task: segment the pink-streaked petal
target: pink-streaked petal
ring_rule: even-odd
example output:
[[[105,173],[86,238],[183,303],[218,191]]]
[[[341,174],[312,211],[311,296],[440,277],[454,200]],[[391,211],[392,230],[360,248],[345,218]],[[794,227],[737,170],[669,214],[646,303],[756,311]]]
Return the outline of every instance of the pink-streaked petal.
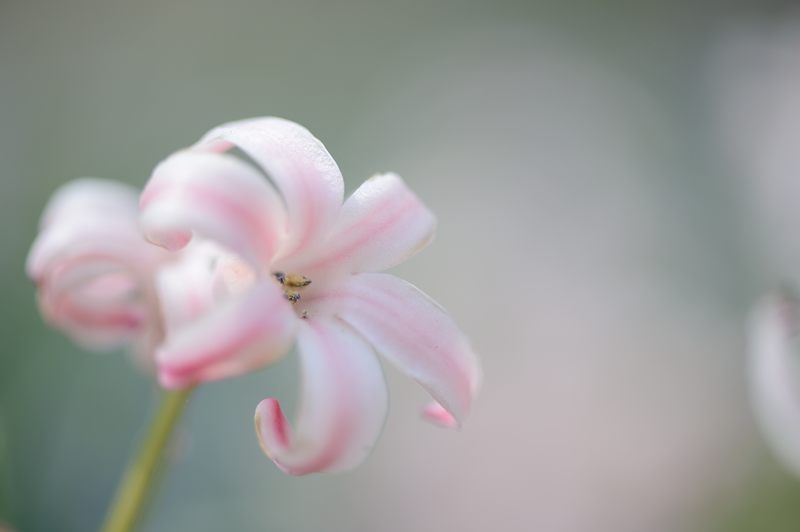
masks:
[[[55,275],[40,285],[37,300],[43,316],[48,323],[62,330],[78,343],[93,350],[104,350],[127,344],[145,329],[151,319],[144,305],[137,296],[138,282],[127,272],[106,270],[102,272],[92,268],[88,273],[81,272],[83,267],[78,266],[65,269],[63,275],[71,277],[68,282]]]
[[[437,221],[431,212],[396,174],[389,173],[375,176],[366,181],[348,198],[326,242],[313,252],[300,258],[303,262],[288,268],[294,271],[302,271],[313,277],[319,271],[329,272],[333,270],[346,272],[381,271],[401,263],[423,248],[432,240]]]
[[[139,305],[133,304],[113,309],[107,308],[100,312],[77,303],[69,297],[65,297],[55,300],[47,296],[40,296],[39,301],[40,310],[46,321],[52,326],[62,330],[75,342],[89,349],[101,351],[118,347],[128,344],[144,330],[147,323],[148,317],[144,309]]]
[[[750,386],[755,414],[766,439],[778,457],[796,474],[800,474],[800,303],[794,295],[787,290],[769,295],[753,313],[750,330]]]
[[[54,300],[58,300],[67,297],[88,311],[98,312],[137,300],[141,290],[141,281],[118,263],[100,263],[93,261],[79,261],[61,263],[40,286],[40,291]]]
[[[29,260],[29,272],[37,283],[39,307],[46,320],[52,325],[64,331],[80,344],[93,349],[103,350],[127,343],[156,319],[145,310],[143,279],[148,267],[153,267],[156,261],[147,261],[151,246],[142,240],[121,238],[119,232],[103,233],[110,229],[110,225],[88,227],[77,242],[72,239],[61,240],[55,233],[68,226],[55,226],[45,231],[37,240]],[[78,231],[71,236],[82,235]]]
[[[255,169],[234,157],[222,154],[193,151],[182,151],[173,155],[158,165],[142,194],[140,203],[142,211],[141,223],[147,239],[172,251],[185,247],[195,234],[220,244],[256,264],[268,263],[277,250],[285,228],[285,214],[278,194]]]
[[[289,425],[276,399],[264,399],[256,409],[256,430],[262,450],[284,471],[292,475],[347,470],[361,463],[373,447],[382,429],[388,402],[386,386],[380,365],[372,349],[346,325],[338,320],[321,318],[302,321],[298,330],[298,346],[302,376],[301,400],[295,429]]]
[[[479,388],[481,376],[479,362],[468,341],[447,312],[411,284],[389,274],[365,273],[351,276],[335,288],[318,294],[312,304],[316,306],[314,313],[334,313],[348,323],[392,363],[420,383],[453,418],[458,426],[462,423]]]
[[[38,301],[41,312],[50,324],[63,330],[77,342],[87,347],[100,350],[125,344],[147,327],[152,318],[147,311],[142,293],[143,289],[140,277],[115,258],[101,260],[93,256],[60,261],[39,282]]]
[[[340,170],[322,143],[306,129],[298,124],[281,118],[266,117],[228,123],[211,130],[196,144],[196,149],[223,151],[235,146],[247,154],[265,170],[282,194],[288,213],[288,235],[282,254],[287,255],[311,245],[327,232],[335,220],[342,203],[344,186]]]
[[[280,358],[289,348],[298,319],[279,287],[269,278],[255,284],[249,289],[239,295],[218,303],[213,309],[202,314],[196,319],[170,332],[156,355],[160,381],[166,388],[181,388],[194,384],[240,375],[266,365]]]
[[[68,298],[60,301],[57,306],[41,304],[40,306],[43,316],[50,325],[63,331],[76,343],[90,350],[97,351],[104,351],[117,348],[129,344],[139,336],[145,328],[147,317],[142,309],[134,309],[124,308],[114,312],[106,310],[102,313],[87,311],[72,303]]]

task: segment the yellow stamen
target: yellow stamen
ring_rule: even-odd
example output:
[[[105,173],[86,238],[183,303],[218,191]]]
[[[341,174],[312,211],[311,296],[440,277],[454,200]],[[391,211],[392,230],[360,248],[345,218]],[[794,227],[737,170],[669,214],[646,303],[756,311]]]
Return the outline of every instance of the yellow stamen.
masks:
[[[311,283],[311,279],[299,274],[288,274],[279,271],[272,274],[281,285],[286,298],[293,303],[298,302],[301,298],[300,291]]]
[[[290,287],[297,288],[301,288],[307,286],[312,283],[310,279],[302,275],[293,274],[285,275],[283,284]]]

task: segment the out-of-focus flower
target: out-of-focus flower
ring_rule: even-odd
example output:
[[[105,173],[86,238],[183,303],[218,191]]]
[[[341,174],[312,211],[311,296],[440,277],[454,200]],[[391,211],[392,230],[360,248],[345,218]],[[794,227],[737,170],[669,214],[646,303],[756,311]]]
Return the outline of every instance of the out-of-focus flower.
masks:
[[[800,302],[792,291],[786,289],[768,295],[753,313],[750,332],[750,382],[754,410],[762,431],[775,454],[794,473],[800,475]]]
[[[41,217],[40,230],[27,259],[27,273],[37,283],[39,307],[48,323],[64,332],[82,346],[99,351],[129,345],[145,369],[154,369],[153,354],[156,346],[163,342],[165,326],[175,327],[214,304],[213,287],[219,274],[219,260],[224,251],[208,242],[196,241],[177,254],[170,254],[148,242],[139,228],[139,191],[123,183],[94,178],[83,178],[68,183],[54,193]],[[170,308],[162,310],[158,291],[172,295]]]
[[[196,237],[224,248],[216,264],[219,271],[213,291],[214,304],[174,327],[168,324],[166,341],[156,354],[161,384],[172,389],[246,373],[281,358],[296,339],[302,370],[302,391],[297,423],[291,430],[276,399],[264,399],[256,409],[256,426],[262,448],[281,469],[291,474],[344,470],[361,462],[373,445],[383,425],[387,407],[386,385],[373,349],[423,385],[436,401],[424,411],[427,418],[447,426],[457,426],[467,413],[479,385],[480,373],[477,359],[463,334],[444,310],[415,287],[389,274],[376,273],[402,262],[424,247],[432,239],[436,219],[396,174],[380,174],[366,181],[343,203],[343,179],[336,164],[322,144],[303,127],[279,118],[260,118],[227,124],[210,131],[195,145],[168,158],[156,168],[141,197],[142,226],[148,238],[167,249],[180,250]],[[161,291],[165,314],[186,303],[182,294]],[[228,152],[234,147],[248,156],[249,161]]]
[[[99,350],[134,344],[142,354],[153,351],[147,348],[162,340],[161,327],[152,276],[157,266],[168,258],[167,254],[151,245],[144,239],[138,225],[138,190],[121,183],[93,178],[82,178],[69,183],[56,191],[43,212],[40,223],[40,231],[29,254],[26,267],[28,274],[37,284],[39,306],[44,317],[53,326],[63,331],[80,344],[90,349]]]

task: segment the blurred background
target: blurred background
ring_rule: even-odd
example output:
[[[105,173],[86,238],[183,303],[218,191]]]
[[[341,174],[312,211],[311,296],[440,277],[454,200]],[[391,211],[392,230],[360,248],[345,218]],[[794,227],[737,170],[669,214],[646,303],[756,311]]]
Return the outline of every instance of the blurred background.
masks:
[[[436,244],[397,270],[452,311],[482,356],[486,385],[462,432],[438,430],[417,418],[425,395],[387,366],[392,402],[386,430],[367,463],[347,474],[289,478],[278,471],[259,449],[252,428],[253,407],[268,394],[293,401],[298,371],[292,357],[265,371],[201,388],[190,405],[171,468],[143,528],[148,531],[485,531],[610,532],[797,531],[800,527],[800,485],[770,456],[750,412],[746,382],[745,324],[751,304],[781,279],[800,280],[800,177],[800,12],[787,0],[561,2],[540,0],[370,2],[161,0],[144,2],[0,0],[0,521],[19,531],[83,531],[96,529],[154,404],[155,389],[123,353],[87,354],[42,323],[22,266],[42,208],[55,186],[85,174],[118,179],[142,186],[156,162],[220,122],[273,114],[303,123],[326,144],[346,176],[349,191],[376,171],[397,170],[437,214],[441,221]]]

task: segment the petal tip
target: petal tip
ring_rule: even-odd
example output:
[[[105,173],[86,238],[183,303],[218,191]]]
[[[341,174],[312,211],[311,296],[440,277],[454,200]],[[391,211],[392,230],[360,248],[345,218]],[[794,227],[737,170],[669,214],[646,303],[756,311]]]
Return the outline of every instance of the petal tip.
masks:
[[[423,418],[436,426],[443,428],[461,430],[461,424],[459,420],[439,403],[434,402],[426,406],[423,410],[421,414]]]
[[[254,423],[256,435],[260,448],[269,459],[284,473],[293,476],[300,476],[311,472],[289,467],[278,458],[279,452],[289,446],[290,428],[278,400],[273,398],[266,398],[257,405],[254,417]]]
[[[257,405],[255,415],[256,431],[262,448],[268,455],[272,454],[269,450],[274,444],[281,446],[287,446],[289,437],[287,422],[279,401],[273,398],[266,398]]]

